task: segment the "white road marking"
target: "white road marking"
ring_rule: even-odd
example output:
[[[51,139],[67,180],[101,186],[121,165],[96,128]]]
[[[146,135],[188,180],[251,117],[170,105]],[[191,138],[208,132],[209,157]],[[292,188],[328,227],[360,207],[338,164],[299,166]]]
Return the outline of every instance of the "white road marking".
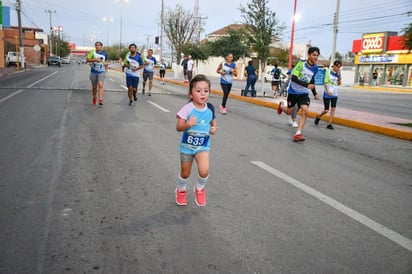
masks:
[[[153,102],[148,100],[147,102],[151,104],[156,107],[165,112],[170,112],[170,111]]]
[[[60,71],[55,71],[55,72],[37,81],[33,83],[26,87],[29,88],[37,84],[38,83],[43,81],[53,76],[59,72]]]
[[[22,90],[18,90],[15,92],[5,97],[0,100],[0,103],[2,103],[7,100],[15,96],[24,91],[23,88]],[[55,72],[33,83],[27,86],[27,88],[29,88],[40,82],[45,80],[45,79],[49,78],[58,73],[58,71]]]
[[[2,103],[12,97],[22,92],[23,92],[23,90],[19,90],[5,97],[0,100],[0,103]]]
[[[267,165],[263,162],[259,161],[252,161],[251,163],[272,174],[321,201],[337,210],[358,222],[373,230],[378,233],[399,245],[412,252],[412,240],[405,237],[390,229],[383,225],[376,222],[364,215],[348,207],[337,201],[314,189],[281,172]]]
[[[126,90],[127,90],[129,89],[125,86],[123,85],[119,85]]]

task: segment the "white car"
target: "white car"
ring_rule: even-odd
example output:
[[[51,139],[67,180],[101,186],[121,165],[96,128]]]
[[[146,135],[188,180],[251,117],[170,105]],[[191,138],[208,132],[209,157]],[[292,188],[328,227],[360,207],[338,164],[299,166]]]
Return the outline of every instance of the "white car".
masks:
[[[63,57],[62,59],[61,57],[62,64],[70,64],[70,58],[68,57]]]
[[[264,80],[265,82],[269,82],[272,81],[273,75],[272,77],[271,71],[272,69],[268,70],[267,70],[264,76]]]

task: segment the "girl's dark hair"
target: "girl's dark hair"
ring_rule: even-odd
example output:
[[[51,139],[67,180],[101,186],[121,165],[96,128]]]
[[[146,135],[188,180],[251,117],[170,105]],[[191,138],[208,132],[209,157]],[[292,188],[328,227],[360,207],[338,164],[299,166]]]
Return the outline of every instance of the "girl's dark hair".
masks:
[[[339,60],[335,60],[337,61],[334,61],[333,65],[338,66],[342,66],[342,62]]]
[[[211,83],[210,81],[205,75],[201,74],[198,74],[194,76],[190,82],[189,87],[189,95],[191,95],[192,89],[194,85],[198,82],[204,81],[207,82],[207,83],[209,87],[209,91],[211,87]]]

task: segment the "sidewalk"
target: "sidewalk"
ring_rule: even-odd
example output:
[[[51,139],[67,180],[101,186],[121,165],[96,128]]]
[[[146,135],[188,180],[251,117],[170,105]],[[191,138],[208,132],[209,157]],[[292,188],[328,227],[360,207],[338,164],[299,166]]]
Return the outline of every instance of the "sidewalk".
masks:
[[[408,124],[412,125],[412,120],[392,117],[353,110],[339,107],[336,111],[334,123],[337,124],[363,130],[388,136],[402,139],[412,141],[412,127],[404,126],[400,124]],[[286,98],[280,99],[275,99],[269,96],[265,97],[259,96],[253,98],[241,96],[241,90],[237,88],[232,88],[230,98],[270,108],[277,109],[280,100],[286,101]],[[309,117],[314,119],[323,109],[323,104],[311,104],[309,113]],[[371,87],[365,86],[360,88],[389,90],[407,92],[412,92],[412,88],[402,88],[398,87],[394,88],[386,87]],[[170,78],[166,78],[165,81],[179,85],[186,86],[189,84]],[[223,91],[211,89],[211,93],[223,96]],[[322,118],[323,122],[329,119],[329,115],[324,115]],[[358,88],[358,85],[353,87]]]

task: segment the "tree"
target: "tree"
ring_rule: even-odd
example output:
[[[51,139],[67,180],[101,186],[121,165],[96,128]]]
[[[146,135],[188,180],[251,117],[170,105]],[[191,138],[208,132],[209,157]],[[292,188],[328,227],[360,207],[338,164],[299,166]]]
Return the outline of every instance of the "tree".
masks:
[[[412,23],[409,24],[409,25],[402,29],[403,35],[402,41],[404,49],[412,50]]]
[[[197,33],[198,27],[198,20],[194,20],[194,15],[192,12],[184,10],[184,9],[181,5],[177,5],[173,11],[169,7],[167,10],[164,17],[164,30],[165,34],[169,41],[171,45],[175,50],[177,58],[177,63],[180,64],[182,49],[184,45],[192,41]]]
[[[241,10],[241,15],[247,27],[247,33],[252,50],[256,52],[259,62],[259,71],[265,71],[265,65],[270,54],[269,45],[277,38],[278,38],[285,27],[279,24],[276,17],[276,13],[271,11],[268,7],[268,0],[250,0],[252,1],[247,3],[246,8],[241,5],[240,12]],[[263,88],[264,85],[262,83],[262,93],[264,93]],[[261,80],[263,83],[263,76]]]
[[[68,41],[60,40],[58,44],[58,48],[56,49],[59,54],[59,56],[64,57],[69,55],[71,50],[71,48]]]
[[[276,17],[276,13],[271,11],[268,7],[268,0],[252,0],[247,3],[246,7],[241,6],[240,11],[247,29],[246,34],[248,37],[252,50],[256,52],[260,63],[264,66],[270,54],[269,45],[277,38],[278,38],[285,27],[283,24],[279,24]]]
[[[209,55],[219,57],[226,57],[229,53],[233,53],[233,60],[235,61],[246,56],[249,56],[250,48],[247,44],[247,38],[245,34],[244,30],[234,30],[229,28],[227,34],[228,35],[223,36],[215,41],[211,42],[207,42],[206,47],[207,45]]]

